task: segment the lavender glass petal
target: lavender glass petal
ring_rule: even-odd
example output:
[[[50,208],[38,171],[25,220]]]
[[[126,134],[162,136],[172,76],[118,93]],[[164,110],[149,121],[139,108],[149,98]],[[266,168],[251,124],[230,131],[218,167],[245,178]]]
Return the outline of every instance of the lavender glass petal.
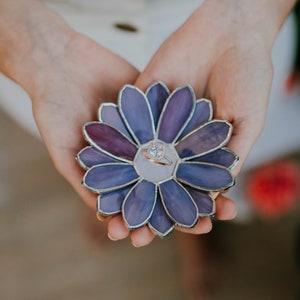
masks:
[[[133,181],[138,179],[138,175],[137,175],[133,166],[126,164],[109,164],[103,165],[95,166],[88,170],[85,176],[83,181],[86,186],[92,189],[97,190],[107,190],[107,191],[119,188],[126,185],[131,184]]]
[[[201,155],[214,150],[221,147],[226,144],[229,138],[232,128],[231,124],[225,121],[216,120],[204,125],[197,130],[188,135],[178,142],[175,146],[177,152],[181,158],[186,158],[186,159]]]
[[[197,100],[192,118],[189,122],[180,136],[180,138],[181,138],[210,120],[211,120],[212,116],[212,108],[210,100],[202,99],[201,100]]]
[[[166,213],[166,212],[162,204],[162,201],[159,193],[158,193],[156,202],[155,207],[153,213],[149,222],[150,226],[161,236],[165,236],[171,232],[174,226],[174,224]]]
[[[212,152],[205,155],[200,156],[193,159],[191,160],[194,161],[201,162],[205,162],[219,165],[223,166],[227,168],[231,168],[236,162],[238,159],[236,155],[231,151],[225,148],[221,148],[223,149],[218,149]]]
[[[148,99],[152,112],[154,123],[155,128],[156,128],[159,118],[160,115],[164,105],[169,95],[169,91],[168,90],[162,83],[158,82],[154,84],[147,90],[146,95]]]
[[[99,120],[104,123],[109,125],[117,129],[125,135],[131,140],[132,140],[132,138],[124,123],[117,106],[113,104],[104,104],[100,107],[99,112]]]
[[[197,208],[195,204],[192,200],[190,196],[184,189],[181,185],[174,180],[170,180],[161,184],[160,185],[161,197],[168,214],[174,221],[178,225],[186,227],[190,227],[194,226],[197,221],[198,213]]]
[[[154,184],[145,180],[140,181],[142,182],[137,183],[135,187],[131,190],[124,202],[123,207],[123,215],[124,219],[128,225],[131,229],[140,227],[144,225],[148,221],[151,216],[155,204],[156,196],[156,188]]]
[[[122,91],[120,97],[119,103],[121,114],[126,120],[133,133],[141,145],[153,139],[154,137],[154,129],[153,120],[151,117],[150,105],[147,102],[145,95],[136,88],[130,86],[126,86]]]
[[[137,151],[137,147],[129,140],[114,128],[102,123],[95,122],[93,123],[88,123],[85,127],[85,131],[86,135],[90,142],[95,144],[96,148],[97,146],[111,154],[117,157],[122,158],[129,160],[133,160]]]
[[[204,216],[208,216],[214,214],[215,210],[215,202],[210,195],[206,192],[201,191],[187,186],[185,187],[193,199],[198,208],[199,215]]]
[[[98,212],[103,213],[101,214],[108,215],[113,214],[121,212],[122,206],[122,204],[126,196],[133,186],[131,184],[130,186],[124,187],[111,192],[105,193],[99,195],[97,201],[97,208]]]
[[[93,147],[92,146],[88,146],[80,151],[77,156],[77,157],[80,162],[85,168],[89,168],[95,165],[97,165],[105,163],[118,162],[118,160],[111,157],[111,156],[104,154],[106,153],[101,152]]]
[[[195,162],[187,162],[179,165],[177,171],[176,176],[178,180],[188,185],[190,185],[196,188],[208,191],[220,191],[228,188],[234,184],[234,179],[230,172],[226,168],[219,166],[205,163]]]
[[[184,126],[191,116],[195,105],[195,97],[189,86],[175,90],[170,96],[165,105],[159,121],[158,128],[158,138],[163,141],[167,143],[172,143],[182,131]]]

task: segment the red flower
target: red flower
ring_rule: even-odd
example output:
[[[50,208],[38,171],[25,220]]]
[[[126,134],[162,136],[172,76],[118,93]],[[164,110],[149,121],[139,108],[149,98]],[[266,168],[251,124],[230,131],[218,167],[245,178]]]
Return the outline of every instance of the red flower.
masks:
[[[300,173],[299,168],[296,162],[289,160],[283,160],[281,161],[273,162],[255,169],[249,173],[246,183],[246,192],[250,202],[261,216],[271,218],[277,217],[291,210],[294,206],[299,196],[300,178]]]

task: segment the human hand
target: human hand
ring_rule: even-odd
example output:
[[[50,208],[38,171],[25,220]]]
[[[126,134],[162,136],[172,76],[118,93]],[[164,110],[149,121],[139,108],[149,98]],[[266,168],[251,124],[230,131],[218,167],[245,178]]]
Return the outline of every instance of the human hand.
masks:
[[[51,65],[45,67],[47,73],[39,76],[39,86],[30,91],[33,107],[34,116],[44,142],[57,169],[69,182],[89,207],[95,209],[96,195],[85,189],[81,184],[84,173],[75,160],[76,155],[86,144],[83,138],[82,130],[83,124],[97,119],[97,112],[101,103],[116,100],[120,88],[126,83],[133,83],[138,74],[136,69],[118,56],[105,49],[88,38],[79,34],[75,34],[66,47],[63,54],[58,58],[51,59]]]
[[[82,187],[81,183],[84,173],[75,160],[76,154],[85,144],[82,133],[82,124],[96,119],[99,106],[102,102],[113,101],[124,84],[134,82],[139,74],[137,70],[120,57],[116,55],[84,36],[70,29],[61,18],[43,5],[40,1],[30,0],[25,3],[23,0],[13,0],[9,2],[0,0],[0,70],[23,87],[30,95],[35,119],[44,142],[57,169],[71,184],[87,205],[95,209],[96,195]]]
[[[234,177],[239,173],[252,147],[263,128],[268,102],[272,78],[272,66],[270,55],[273,42],[284,18],[294,1],[285,1],[285,6],[277,1],[274,10],[268,1],[254,1],[250,3],[242,3],[239,7],[233,1],[207,1],[171,36],[166,40],[134,84],[144,91],[153,81],[161,80],[172,90],[179,86],[190,84],[194,89],[198,98],[204,97],[212,100],[216,119],[222,119],[230,121],[234,128],[233,135],[228,147],[238,154],[240,162],[233,171]],[[233,201],[220,194],[216,200],[216,219],[227,220],[234,218],[236,211]],[[147,227],[143,227],[131,234],[134,245],[141,246],[150,243],[155,235]],[[211,229],[212,225],[209,218],[201,218],[195,228],[188,230],[178,228],[178,230],[196,234],[205,233]],[[120,216],[116,216],[110,221],[109,228],[110,235],[116,239],[122,238],[115,229],[125,227]]]

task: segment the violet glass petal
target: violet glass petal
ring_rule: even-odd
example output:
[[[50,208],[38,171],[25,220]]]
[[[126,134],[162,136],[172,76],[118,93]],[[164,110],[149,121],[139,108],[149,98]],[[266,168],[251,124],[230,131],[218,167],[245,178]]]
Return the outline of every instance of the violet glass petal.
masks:
[[[84,134],[89,143],[101,150],[103,150],[109,154],[111,154],[117,158],[122,158],[128,160],[133,160],[137,151],[136,145],[134,144],[118,131],[109,125],[97,122],[92,122],[86,124],[84,128]]]
[[[176,150],[180,157],[188,159],[208,153],[213,151],[225,145],[228,141],[230,137],[232,129],[232,125],[226,121],[218,120],[213,120],[192,132],[186,136],[175,145]]]
[[[180,136],[180,138],[183,137],[192,131],[196,129],[205,123],[211,120],[212,116],[212,105],[210,101],[205,99],[201,99],[196,101],[195,109],[193,115],[191,119]]]
[[[154,210],[149,222],[149,226],[159,235],[163,237],[167,235],[172,231],[174,227],[174,223],[167,214],[161,200],[160,194],[158,193],[156,202]]]
[[[230,187],[234,184],[234,179],[229,170],[221,166],[211,164],[196,162],[187,162],[179,164],[177,171],[176,176],[179,181],[183,183],[201,190],[210,191],[219,191],[224,190]]]
[[[171,94],[166,103],[163,109],[158,125],[158,138],[163,141],[167,143],[172,143],[180,134],[191,117],[195,106],[195,96],[193,91],[190,86],[187,86],[177,89]]]
[[[209,153],[205,155],[200,156],[193,159],[191,160],[194,161],[201,162],[205,162],[219,165],[223,166],[227,168],[231,168],[235,165],[238,160],[238,156],[233,152],[227,148],[221,148]]]
[[[134,182],[139,178],[133,166],[128,164],[110,163],[112,164],[107,164],[95,166],[88,170],[85,175],[83,179],[83,184],[88,188],[96,192],[106,192],[117,189],[130,184]]]
[[[139,90],[133,86],[126,85],[122,90],[119,97],[119,106],[121,115],[129,130],[139,143],[143,144],[153,139],[154,137],[154,127],[152,115],[150,106],[147,100],[145,95]]]
[[[140,227],[147,223],[152,214],[155,204],[157,191],[156,186],[152,183],[146,180],[142,180],[135,185],[129,193],[124,201],[123,206],[123,216],[125,221],[130,229],[132,229]]]
[[[77,158],[79,162],[83,168],[87,169],[95,165],[97,165],[105,163],[118,162],[118,160],[102,152],[91,146],[89,146],[84,148],[77,154]]]
[[[202,191],[186,186],[185,188],[186,188],[189,194],[190,194],[198,208],[199,215],[202,216],[207,216],[211,215],[215,213],[215,202],[210,195],[206,192]]]
[[[154,126],[156,127],[162,110],[165,103],[169,95],[169,91],[166,86],[162,83],[160,82],[156,82],[147,89],[146,95],[148,99],[151,109],[153,117],[154,122]]]
[[[110,125],[110,126],[115,128],[119,131],[123,133],[125,135],[131,140],[132,140],[132,138],[124,123],[122,118],[116,105],[112,103],[105,103],[100,106],[99,111],[99,120],[104,123]]]
[[[98,212],[99,212],[104,215],[108,215],[115,214],[121,212],[123,202],[127,194],[128,194],[132,187],[132,185],[126,187],[115,190],[111,192],[101,194],[98,196],[97,207]]]
[[[170,180],[160,184],[160,191],[162,200],[165,208],[167,212],[170,217],[174,222],[180,226],[191,228],[195,225],[197,221],[198,213],[197,208],[191,197],[182,186],[182,185],[174,180]]]

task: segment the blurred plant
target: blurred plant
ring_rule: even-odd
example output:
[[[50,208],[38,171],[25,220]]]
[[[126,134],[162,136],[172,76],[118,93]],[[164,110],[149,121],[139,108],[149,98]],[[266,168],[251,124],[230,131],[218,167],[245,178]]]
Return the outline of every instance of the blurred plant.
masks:
[[[290,211],[295,207],[300,195],[300,170],[296,160],[284,159],[285,160],[275,161],[262,165],[252,170],[247,174],[245,190],[248,198],[253,207],[260,216],[264,218],[277,218],[285,214]]]

